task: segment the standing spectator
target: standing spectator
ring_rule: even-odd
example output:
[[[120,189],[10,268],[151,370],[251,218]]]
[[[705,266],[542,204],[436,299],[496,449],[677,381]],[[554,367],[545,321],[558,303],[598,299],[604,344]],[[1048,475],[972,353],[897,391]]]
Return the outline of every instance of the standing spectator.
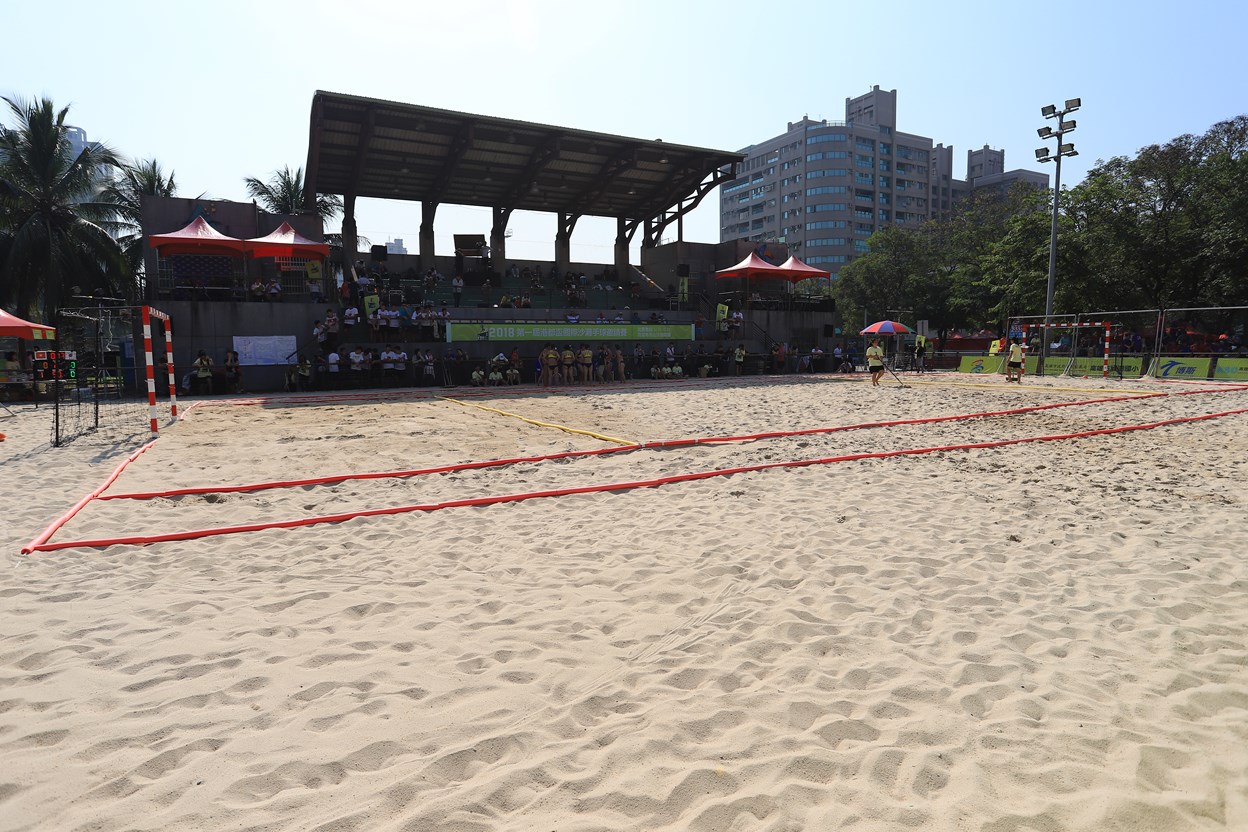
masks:
[[[457,308],[460,307],[464,285],[464,281],[462,275],[457,273],[452,280],[453,305]]]
[[[314,322],[312,330],[313,337],[321,354],[325,354],[327,347],[327,336],[326,331],[320,320]]]
[[[300,354],[299,361],[296,371],[296,389],[300,392],[306,392],[312,388],[313,371],[312,366],[307,356]]]
[[[379,339],[380,327],[381,325],[380,310],[379,308],[369,314],[367,319],[370,330],[371,341],[374,343]]]
[[[336,382],[339,377],[341,358],[340,354],[336,348],[330,350],[325,359],[328,376],[328,386],[332,388],[337,386]]]
[[[482,285],[482,298],[486,306],[491,306],[492,290],[491,282],[487,276]]]
[[[263,301],[265,294],[265,288],[263,283],[258,276],[250,285],[249,294],[252,301]]]
[[[351,305],[352,292],[351,294],[352,284],[348,277],[344,274],[342,281],[338,288],[341,303],[344,308]]]
[[[237,393],[242,392],[241,383],[241,366],[239,360],[239,355],[235,350],[227,351],[224,363],[224,374],[226,389],[226,393]]]
[[[352,303],[348,303],[343,314],[342,324],[345,335],[350,335],[357,323],[359,318],[359,309]]]
[[[926,340],[923,336],[918,336],[916,342],[914,351],[915,365],[916,372],[921,373],[925,372]]]
[[[266,299],[270,302],[279,302],[281,299],[282,288],[276,274],[269,282],[266,288]]]
[[[326,332],[327,337],[326,341],[328,346],[332,347],[338,344],[340,324],[338,316],[332,307],[327,308],[323,324]]]
[[[319,305],[323,301],[322,286],[319,271],[309,275],[307,283],[308,292],[312,303]]]
[[[747,352],[744,344],[740,344],[734,351],[735,375],[740,376],[744,375]]]
[[[212,387],[213,361],[204,350],[200,350],[193,364],[194,374],[198,391],[206,395],[212,395]]]

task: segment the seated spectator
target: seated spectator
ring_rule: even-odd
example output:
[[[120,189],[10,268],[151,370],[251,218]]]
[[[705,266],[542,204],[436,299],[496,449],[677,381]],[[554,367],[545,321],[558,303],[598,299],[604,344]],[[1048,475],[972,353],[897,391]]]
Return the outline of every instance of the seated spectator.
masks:
[[[613,323],[618,324],[625,324],[625,319],[622,313],[617,311],[614,317]]]
[[[569,312],[565,316],[566,322],[570,324],[575,324],[579,323],[580,318],[579,314]]]
[[[486,375],[483,369],[479,365],[472,371],[471,378],[471,382],[473,386],[484,386]]]
[[[493,368],[488,375],[488,382],[490,386],[501,386],[503,383],[503,373],[497,368]]]

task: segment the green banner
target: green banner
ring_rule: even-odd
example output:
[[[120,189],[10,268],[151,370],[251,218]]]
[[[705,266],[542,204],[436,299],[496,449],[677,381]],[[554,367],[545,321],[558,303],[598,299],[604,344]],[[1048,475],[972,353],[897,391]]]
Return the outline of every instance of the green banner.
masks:
[[[451,323],[447,328],[446,342],[484,341],[521,342],[557,342],[562,343],[616,341],[694,341],[694,326],[690,324],[624,324],[494,323]]]
[[[1221,380],[1248,381],[1248,359],[1238,358],[1218,358],[1214,372],[1214,379]]]
[[[980,374],[988,374],[1003,373],[1005,366],[1005,356],[962,356],[958,370],[963,373]]]
[[[1103,376],[1103,357],[1080,357],[1073,359],[1061,356],[1051,356],[1046,361],[1045,376],[1058,376],[1068,371],[1071,376]],[[993,356],[962,356],[958,372],[980,374],[1003,373],[1005,368],[1005,355]],[[1142,373],[1142,357],[1120,357],[1111,356],[1110,363],[1110,375],[1116,378],[1120,370],[1123,377],[1138,378]],[[1038,357],[1030,356],[1025,359],[1025,374],[1036,374],[1039,362]]]
[[[1179,379],[1198,379],[1203,380],[1208,378],[1211,362],[1210,358],[1186,358],[1170,356],[1159,356],[1154,362],[1150,370],[1149,375],[1156,378]]]
[[[380,300],[378,294],[368,294],[363,297],[364,313],[364,317],[366,318],[376,313],[380,307]]]

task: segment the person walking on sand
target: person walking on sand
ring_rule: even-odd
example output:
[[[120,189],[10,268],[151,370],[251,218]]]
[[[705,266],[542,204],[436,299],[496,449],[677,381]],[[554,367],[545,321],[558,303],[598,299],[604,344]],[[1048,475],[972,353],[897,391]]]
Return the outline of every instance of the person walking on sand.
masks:
[[[1021,384],[1024,368],[1022,349],[1018,339],[1013,339],[1008,349],[1006,382],[1015,381]]]
[[[879,339],[872,339],[870,346],[867,349],[865,354],[869,372],[871,373],[871,378],[872,386],[880,386],[880,379],[885,370],[883,349],[879,346]]]

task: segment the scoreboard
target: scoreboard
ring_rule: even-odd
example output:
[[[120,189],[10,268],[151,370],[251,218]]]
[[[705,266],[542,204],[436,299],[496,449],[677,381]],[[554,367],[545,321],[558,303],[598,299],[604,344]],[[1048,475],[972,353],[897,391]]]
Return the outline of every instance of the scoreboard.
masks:
[[[33,368],[35,381],[50,381],[58,379],[64,381],[77,381],[78,373],[78,364],[76,351],[52,351],[36,350],[34,354]]]

